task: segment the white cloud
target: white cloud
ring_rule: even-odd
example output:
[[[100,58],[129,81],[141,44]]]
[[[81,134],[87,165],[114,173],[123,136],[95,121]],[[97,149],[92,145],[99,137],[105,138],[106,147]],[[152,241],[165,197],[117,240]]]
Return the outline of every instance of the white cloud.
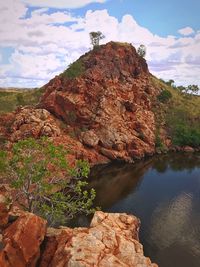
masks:
[[[12,83],[19,81],[20,85],[24,79],[24,85],[30,86],[32,81],[32,86],[42,85],[55,75],[66,69],[67,65],[75,60],[81,55],[91,48],[89,36],[89,32],[100,30],[107,37],[102,42],[116,41],[133,43],[137,48],[141,43],[147,46],[147,54],[146,58],[151,72],[161,78],[175,80],[177,84],[200,84],[200,51],[199,47],[200,43],[200,31],[198,31],[191,37],[177,37],[173,36],[161,37],[152,33],[147,29],[139,25],[131,15],[124,15],[120,21],[113,16],[110,16],[107,10],[87,11],[84,17],[80,17],[76,16],[66,11],[61,10],[50,13],[48,8],[39,8],[35,10],[26,18],[27,8],[20,0],[8,0],[0,3],[0,23],[5,26],[0,28],[0,46],[7,47],[11,47],[15,49],[9,60],[11,64],[1,65],[0,72],[1,83],[4,81]]]
[[[181,35],[187,36],[190,35],[194,33],[194,30],[190,27],[186,27],[181,29],[178,31]]]
[[[22,0],[24,3],[32,6],[43,7],[48,7],[61,9],[70,8],[79,8],[87,5],[93,3],[103,3],[107,1],[108,0],[55,0],[57,1],[53,0]]]

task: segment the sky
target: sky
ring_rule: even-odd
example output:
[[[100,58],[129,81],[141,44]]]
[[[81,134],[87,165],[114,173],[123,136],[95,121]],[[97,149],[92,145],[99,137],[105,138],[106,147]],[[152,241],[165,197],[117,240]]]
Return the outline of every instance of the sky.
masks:
[[[101,44],[111,41],[116,41],[132,43],[137,48],[141,44],[145,45],[147,49],[146,59],[151,73],[165,80],[173,79],[176,85],[183,85],[196,84],[200,86],[200,21],[199,16],[200,0],[170,0],[166,1],[152,0],[5,0],[0,0],[0,87],[40,87],[67,68],[67,66],[92,48],[89,36],[90,31],[101,31],[105,36]]]

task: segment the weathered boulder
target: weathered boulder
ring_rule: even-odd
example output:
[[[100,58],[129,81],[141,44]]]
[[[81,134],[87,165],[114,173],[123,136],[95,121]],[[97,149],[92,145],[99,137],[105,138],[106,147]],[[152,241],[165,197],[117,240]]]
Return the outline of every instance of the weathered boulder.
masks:
[[[54,117],[46,110],[44,109],[37,109],[28,107],[24,107],[16,111],[14,120],[10,127],[11,137],[10,135],[10,140],[13,141],[17,141],[25,138],[32,137],[37,138],[43,136],[54,137],[59,136],[60,132],[59,126],[57,124]]]
[[[195,152],[195,149],[189,146],[184,146],[182,149],[182,151],[187,153],[191,153]]]
[[[35,267],[38,260],[40,256],[40,246],[44,238],[46,231],[46,221],[39,217],[33,214],[29,213],[24,213],[3,232],[3,239],[2,241],[4,246],[0,253],[0,266],[5,267]]]
[[[11,205],[11,201],[9,191],[7,186],[5,185],[1,185],[0,188],[0,229],[4,228],[8,223],[9,213],[8,215]]]
[[[97,135],[95,134],[94,130],[88,130],[90,131],[83,132],[82,135],[81,134],[83,144],[88,145],[90,147],[96,147],[94,146],[98,145],[99,139]]]
[[[125,214],[111,214],[100,212],[96,212],[89,228],[76,228],[74,229],[66,228],[57,232],[51,232],[46,241],[46,246],[39,265],[41,267],[62,267],[66,266],[73,267],[90,267],[94,266],[99,267],[141,267],[139,266],[148,267],[156,267],[157,265],[151,263],[150,259],[145,257],[143,254],[143,249],[138,240],[138,233],[140,222],[136,217]]]

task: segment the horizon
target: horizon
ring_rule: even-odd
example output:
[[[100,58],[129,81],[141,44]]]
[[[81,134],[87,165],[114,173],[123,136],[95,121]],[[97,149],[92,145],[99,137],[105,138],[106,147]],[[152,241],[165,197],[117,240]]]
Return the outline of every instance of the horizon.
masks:
[[[177,0],[166,3],[151,0],[147,3],[143,0],[79,0],[75,1],[61,0],[54,1],[50,0],[43,1],[35,0],[8,0],[0,4],[1,17],[0,42],[0,87],[31,88],[40,87],[45,84],[51,79],[65,70],[69,65],[93,47],[90,43],[89,32],[94,31],[100,31],[105,35],[105,39],[101,40],[101,45],[110,41],[129,42],[136,48],[143,43],[147,49],[146,59],[151,73],[157,77],[166,80],[173,79],[176,85],[183,85],[196,84],[200,87],[200,22],[198,18],[198,11],[200,7],[200,2],[195,1]]]

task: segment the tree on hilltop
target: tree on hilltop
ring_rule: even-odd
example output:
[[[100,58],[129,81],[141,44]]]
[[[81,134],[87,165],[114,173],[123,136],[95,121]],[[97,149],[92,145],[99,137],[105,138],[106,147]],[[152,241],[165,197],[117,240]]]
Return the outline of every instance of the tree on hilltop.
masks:
[[[96,32],[91,32],[89,33],[91,41],[91,43],[93,46],[93,48],[100,46],[99,45],[100,40],[106,37],[101,33],[103,32],[98,31]]]
[[[138,55],[144,58],[146,55],[146,49],[145,45],[141,44],[138,48],[137,51]]]

